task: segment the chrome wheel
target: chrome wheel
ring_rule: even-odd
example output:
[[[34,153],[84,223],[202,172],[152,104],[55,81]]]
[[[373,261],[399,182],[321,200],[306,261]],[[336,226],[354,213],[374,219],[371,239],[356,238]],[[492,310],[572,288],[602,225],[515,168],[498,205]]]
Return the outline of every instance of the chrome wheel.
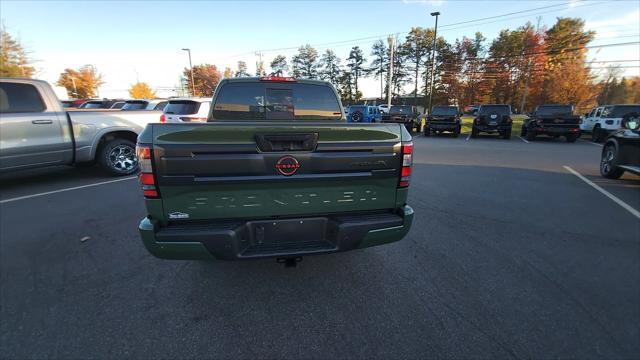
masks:
[[[111,166],[115,171],[120,172],[129,172],[137,167],[137,159],[135,154],[135,150],[131,147],[126,145],[121,144],[112,148],[108,155],[108,159]]]
[[[603,155],[601,161],[601,172],[604,174],[609,174],[611,171],[613,167],[613,161],[615,157],[615,153],[613,148],[614,147],[610,145],[608,146],[607,146],[603,153]]]

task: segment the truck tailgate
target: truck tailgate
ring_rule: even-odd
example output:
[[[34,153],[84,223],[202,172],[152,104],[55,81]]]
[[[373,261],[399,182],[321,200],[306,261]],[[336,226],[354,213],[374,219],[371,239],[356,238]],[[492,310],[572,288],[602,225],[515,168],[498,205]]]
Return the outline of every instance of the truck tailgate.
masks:
[[[152,125],[154,171],[164,212],[170,219],[187,219],[191,220],[280,217],[390,209],[396,208],[396,191],[402,163],[401,140],[409,140],[410,135],[399,124],[361,124],[305,122],[294,124],[290,122],[250,122],[246,121],[197,124],[178,124]]]

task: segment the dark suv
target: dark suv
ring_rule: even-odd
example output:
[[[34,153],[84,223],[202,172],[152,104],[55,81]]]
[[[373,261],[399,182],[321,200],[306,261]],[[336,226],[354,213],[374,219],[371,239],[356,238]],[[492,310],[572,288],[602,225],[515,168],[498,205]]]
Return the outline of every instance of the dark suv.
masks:
[[[537,135],[547,135],[555,138],[564,136],[568,142],[575,142],[580,136],[580,127],[581,120],[579,116],[573,114],[573,105],[564,105],[548,104],[539,106],[524,120],[521,132],[521,136],[526,138],[529,141],[533,141]]]
[[[473,122],[471,137],[477,137],[480,132],[493,133],[497,133],[505,139],[510,139],[511,135],[512,122],[511,115],[511,109],[510,105],[496,104],[489,104],[485,105],[481,105],[479,109],[476,117]]]
[[[430,136],[433,132],[440,134],[445,131],[452,132],[455,138],[459,136],[461,128],[460,112],[457,106],[434,106],[430,115],[426,117],[426,121],[424,127],[424,136]]]
[[[418,132],[420,125],[418,119],[420,114],[414,106],[404,105],[393,105],[388,113],[382,114],[382,122],[393,123],[400,123],[405,125],[406,128],[410,133],[415,127]]]

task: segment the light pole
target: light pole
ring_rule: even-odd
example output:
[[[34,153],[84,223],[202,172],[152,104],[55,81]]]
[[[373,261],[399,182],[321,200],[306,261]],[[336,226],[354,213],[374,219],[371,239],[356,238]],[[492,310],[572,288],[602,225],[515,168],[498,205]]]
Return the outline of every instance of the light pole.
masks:
[[[387,111],[390,111],[391,107],[392,90],[393,76],[394,49],[395,43],[395,39],[391,36],[389,36],[388,39],[390,55],[389,67],[387,97]]]
[[[190,69],[191,80],[192,88],[192,96],[196,97],[195,96],[195,89],[194,76],[192,62],[191,57],[191,53],[189,48],[184,48],[181,50],[189,52],[188,53],[188,54]]]
[[[432,102],[434,85],[435,58],[435,53],[437,34],[437,28],[439,12],[433,12],[429,14],[436,17],[435,24],[434,33],[434,37],[432,50],[431,69],[430,84],[429,103],[428,114],[431,115]]]

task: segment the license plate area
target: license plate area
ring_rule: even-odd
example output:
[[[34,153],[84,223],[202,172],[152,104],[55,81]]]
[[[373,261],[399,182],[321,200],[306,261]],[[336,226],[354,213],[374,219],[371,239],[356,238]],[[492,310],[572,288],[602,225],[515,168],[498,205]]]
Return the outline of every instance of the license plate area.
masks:
[[[294,219],[276,220],[270,221],[266,220],[262,221],[252,221],[247,224],[252,235],[252,244],[272,243],[287,242],[291,241],[304,240],[321,241],[326,239],[328,218],[306,218],[304,219]]]
[[[337,231],[336,224],[327,218],[307,218],[303,219],[265,220],[248,222],[245,226],[246,233],[249,233],[248,245],[240,250],[240,257],[246,257],[283,253],[307,252],[322,251],[328,251],[337,249],[336,242]]]

